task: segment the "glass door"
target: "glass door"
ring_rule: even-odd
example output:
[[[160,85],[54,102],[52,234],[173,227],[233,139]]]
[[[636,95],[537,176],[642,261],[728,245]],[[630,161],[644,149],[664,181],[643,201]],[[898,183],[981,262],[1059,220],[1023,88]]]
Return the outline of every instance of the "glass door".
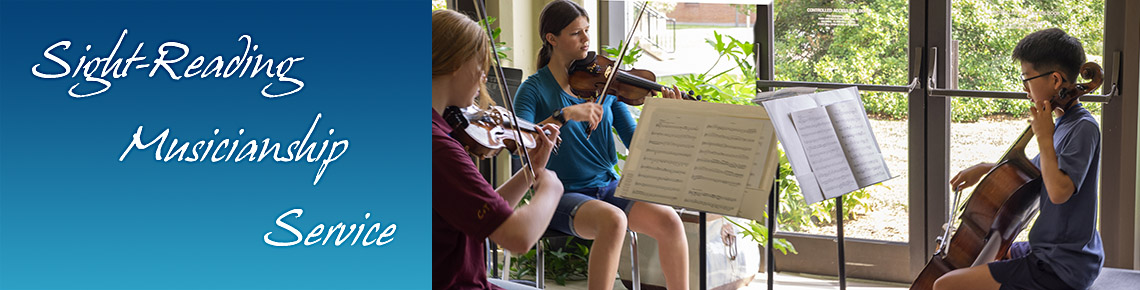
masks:
[[[758,23],[757,39],[768,39],[769,46],[761,43],[761,61],[761,79],[757,86],[763,91],[792,86],[803,86],[827,89],[857,86],[882,154],[894,179],[844,195],[844,235],[846,242],[847,276],[901,282],[910,280],[906,264],[910,234],[910,209],[911,168],[909,155],[910,121],[909,94],[917,85],[917,76],[912,73],[909,47],[911,15],[908,0],[864,1],[791,1],[775,0],[771,6],[760,6],[771,12],[767,23]],[[800,249],[798,257],[776,256],[777,270],[835,275],[837,220],[834,200],[807,205],[794,184],[794,174],[786,167],[788,175],[781,179],[778,221],[778,237],[785,237]]]
[[[1027,125],[1030,102],[1025,96],[1018,63],[1011,59],[1011,53],[1018,42],[1028,34],[1044,28],[1056,27],[1079,39],[1084,47],[1087,61],[1104,65],[1104,12],[1105,4],[1104,0],[1078,1],[1064,1],[956,0],[951,3],[953,24],[951,32],[952,40],[948,56],[952,72],[948,88],[962,94],[951,99],[950,173],[953,174],[981,162],[996,162]],[[1089,97],[1084,100],[1084,106],[1102,124],[1103,98]],[[1035,140],[1024,150],[1031,159],[1039,150]],[[988,95],[970,91],[1002,92],[1006,95]],[[1018,240],[1027,240],[1027,229],[1018,236]],[[964,195],[970,192],[970,188],[962,191]]]

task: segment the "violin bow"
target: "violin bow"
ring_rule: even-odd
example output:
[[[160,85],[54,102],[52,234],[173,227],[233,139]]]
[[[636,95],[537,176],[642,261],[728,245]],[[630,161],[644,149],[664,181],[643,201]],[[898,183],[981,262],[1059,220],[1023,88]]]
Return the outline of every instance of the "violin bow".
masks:
[[[472,0],[475,7],[476,13],[483,25],[488,37],[491,48],[490,53],[493,57],[495,61],[493,68],[495,73],[499,92],[504,98],[505,104],[511,115],[514,130],[519,149],[522,162],[527,171],[527,179],[532,191],[534,188],[534,182],[536,178],[533,167],[531,166],[530,157],[525,144],[519,124],[517,114],[514,108],[512,95],[505,89],[507,86],[498,52],[493,35],[489,26],[488,16],[486,13],[485,1]],[[540,130],[539,134],[545,134]]]
[[[619,68],[626,53],[631,45],[633,35],[639,24],[642,17],[647,9],[648,1],[645,1],[637,16],[633,25],[627,34],[627,37],[624,43],[621,47],[618,57],[612,67],[607,68],[606,73],[607,80],[599,96],[593,102],[599,104],[604,104],[604,100],[609,87],[618,74],[617,71]],[[589,139],[593,130],[588,127],[586,128],[587,134],[587,139]]]

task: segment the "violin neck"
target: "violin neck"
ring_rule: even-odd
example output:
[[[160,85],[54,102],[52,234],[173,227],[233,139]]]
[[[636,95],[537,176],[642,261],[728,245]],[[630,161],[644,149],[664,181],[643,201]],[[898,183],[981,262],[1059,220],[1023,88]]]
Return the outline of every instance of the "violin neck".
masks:
[[[662,86],[654,81],[648,80],[644,78],[624,72],[619,70],[618,72],[617,79],[618,81],[636,86],[643,89],[654,91],[660,91]]]
[[[619,81],[636,86],[643,89],[656,92],[660,92],[664,86],[656,82],[634,75],[621,71],[620,70],[617,77]],[[692,96],[683,92],[682,91],[681,98],[688,100],[700,100],[700,98]]]
[[[524,131],[533,132],[537,132],[537,129],[539,126],[535,124],[520,118],[518,121],[519,125],[519,126],[516,127]]]

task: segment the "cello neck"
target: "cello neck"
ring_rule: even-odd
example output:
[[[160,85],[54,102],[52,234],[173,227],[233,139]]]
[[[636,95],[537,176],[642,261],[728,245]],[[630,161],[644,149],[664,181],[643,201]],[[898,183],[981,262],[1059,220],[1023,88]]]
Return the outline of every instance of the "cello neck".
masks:
[[[1063,110],[1068,110],[1073,102],[1074,102],[1081,96],[1089,93],[1100,87],[1103,83],[1103,70],[1100,65],[1094,62],[1087,62],[1080,67],[1080,76],[1091,81],[1084,83],[1079,83],[1074,85],[1070,88],[1064,89],[1059,93],[1059,98],[1054,97],[1053,101],[1054,105],[1063,104]],[[1002,161],[1017,159],[1028,161],[1024,153],[1025,148],[1034,135],[1031,124],[1010,148],[1003,157]]]
[[[1025,149],[1029,143],[1029,141],[1035,137],[1030,124],[1007,151],[1003,156],[1001,161],[1007,161],[1015,159],[1025,160],[1028,161],[1028,159],[1025,154]]]

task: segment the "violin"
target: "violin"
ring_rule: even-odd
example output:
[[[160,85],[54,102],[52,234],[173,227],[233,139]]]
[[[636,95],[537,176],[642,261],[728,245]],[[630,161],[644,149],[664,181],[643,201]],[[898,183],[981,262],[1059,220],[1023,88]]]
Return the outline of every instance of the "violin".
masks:
[[[505,107],[493,106],[485,110],[480,109],[474,105],[465,108],[454,106],[446,108],[442,116],[454,130],[450,135],[459,141],[469,153],[479,158],[490,158],[495,156],[504,148],[513,153],[518,153],[519,143],[528,149],[536,148],[538,137],[552,134],[551,132],[543,130],[538,125],[515,118]],[[561,138],[557,138],[555,148],[561,142]],[[515,134],[514,129],[520,130],[521,134]],[[521,136],[521,140],[517,136]]]
[[[965,202],[958,218],[961,222],[950,239],[946,238],[952,230],[948,220],[944,234],[936,239],[937,244],[936,252],[914,281],[910,289],[931,289],[938,278],[952,270],[985,264],[1003,257],[1007,253],[1015,238],[1026,226],[1039,209],[1040,195],[1043,184],[1040,172],[1025,155],[1024,150],[1033,136],[1032,125],[1022,133],[1001,159],[980,181]],[[1058,109],[1069,109],[1077,98],[1098,88],[1103,83],[1103,73],[1101,67],[1095,63],[1089,62],[1081,66],[1081,76],[1091,82],[1071,85],[1061,89],[1058,95],[1053,97],[1052,104],[1058,104]],[[952,209],[957,210],[957,191]]]
[[[490,54],[494,60],[492,68],[497,76],[498,88],[505,101],[508,108],[498,107],[492,107],[487,110],[480,110],[476,107],[470,107],[463,109],[456,107],[446,108],[443,116],[454,129],[452,136],[461,142],[470,154],[484,158],[490,158],[500,152],[502,148],[506,148],[512,152],[517,152],[526,170],[525,176],[530,183],[530,189],[535,190],[535,181],[537,177],[530,163],[530,156],[527,149],[536,147],[536,135],[538,131],[548,135],[552,132],[541,131],[537,125],[528,122],[524,123],[514,114],[513,99],[507,88],[501,61],[498,55],[494,35],[489,25],[490,21],[486,13],[486,1],[472,0],[473,5],[490,45]],[[561,139],[556,139],[555,150]],[[513,132],[507,132],[511,127]],[[520,142],[524,146],[517,146]]]
[[[620,101],[633,106],[638,106],[644,104],[645,98],[653,92],[660,92],[665,86],[655,82],[656,77],[653,72],[642,69],[632,69],[626,70],[616,69],[615,61],[606,57],[598,57],[595,52],[589,52],[586,58],[573,62],[569,68],[569,81],[572,94],[584,99],[590,99],[607,94],[617,96]],[[616,78],[606,91],[602,92],[609,76],[616,71]],[[692,96],[693,92],[689,91],[688,93],[682,92],[682,98],[688,100],[700,100],[700,96]]]

